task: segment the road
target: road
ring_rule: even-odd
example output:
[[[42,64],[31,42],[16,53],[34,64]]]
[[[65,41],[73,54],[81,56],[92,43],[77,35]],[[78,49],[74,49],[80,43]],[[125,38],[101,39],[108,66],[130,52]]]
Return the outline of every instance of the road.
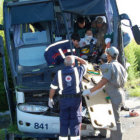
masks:
[[[129,116],[129,112],[122,111],[121,113],[121,117],[123,128],[124,133],[123,136],[123,140],[140,140],[140,116],[138,117],[131,117]],[[140,113],[140,98],[131,98],[128,100],[126,100],[126,104],[131,110],[135,109],[136,110]]]

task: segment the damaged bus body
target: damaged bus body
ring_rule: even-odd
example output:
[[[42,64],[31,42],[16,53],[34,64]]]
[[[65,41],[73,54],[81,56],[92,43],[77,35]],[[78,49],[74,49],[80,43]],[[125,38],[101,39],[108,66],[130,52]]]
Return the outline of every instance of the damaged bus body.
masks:
[[[116,0],[57,0],[19,0],[11,2],[4,2],[4,27],[6,43],[6,47],[8,54],[9,61],[14,87],[14,91],[9,90],[9,88],[6,70],[4,69],[5,82],[5,86],[10,113],[11,118],[11,122],[15,122],[15,117],[19,131],[24,132],[22,133],[31,137],[38,137],[52,138],[57,139],[59,135],[59,129],[60,125],[59,120],[59,107],[58,102],[59,98],[57,93],[54,98],[55,104],[53,109],[48,108],[48,101],[50,85],[54,76],[57,71],[63,67],[63,65],[56,65],[52,67],[49,67],[46,62],[44,56],[45,49],[51,44],[59,40],[66,39],[70,39],[70,35],[74,30],[74,24],[75,20],[79,15],[91,19],[97,16],[105,16],[108,27],[108,33],[114,32],[113,37],[113,45],[118,47],[120,54],[119,61],[125,66],[125,60],[123,48],[123,39],[121,27],[121,20],[125,19],[129,21],[137,43],[140,44],[139,36],[140,36],[139,30],[137,26],[132,27],[131,22],[129,18],[126,14],[119,15],[117,7]],[[90,122],[88,114],[83,117],[83,123],[86,127],[82,131],[82,136],[92,136],[94,130]],[[86,106],[83,102],[83,107],[86,108]],[[7,67],[4,64],[4,60],[3,67]],[[1,44],[1,46],[1,51],[3,48]]]

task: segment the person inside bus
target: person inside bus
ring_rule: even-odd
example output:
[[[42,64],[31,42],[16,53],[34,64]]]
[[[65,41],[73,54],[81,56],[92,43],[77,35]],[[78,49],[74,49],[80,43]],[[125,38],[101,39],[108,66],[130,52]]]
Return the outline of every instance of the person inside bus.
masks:
[[[105,17],[103,16],[104,17],[100,16],[98,18],[97,16],[95,20],[96,22],[96,28],[97,32],[96,36],[97,40],[96,46],[99,47],[99,48],[104,50],[105,48],[105,42],[104,38],[106,33],[107,33],[107,23],[105,21]]]
[[[76,22],[74,26],[74,32],[78,33],[80,37],[80,38],[84,38],[86,30],[88,26],[87,20],[83,17],[81,16],[79,17],[78,17]]]
[[[86,55],[90,53],[90,48],[92,44],[94,46],[96,44],[97,40],[95,37],[93,37],[92,29],[87,29],[85,35],[85,36],[83,39],[82,37],[79,43],[79,45],[81,49],[81,57],[85,59],[87,59],[88,56]]]
[[[96,25],[96,21],[94,19],[91,23],[91,27],[94,38],[95,37],[97,30]]]

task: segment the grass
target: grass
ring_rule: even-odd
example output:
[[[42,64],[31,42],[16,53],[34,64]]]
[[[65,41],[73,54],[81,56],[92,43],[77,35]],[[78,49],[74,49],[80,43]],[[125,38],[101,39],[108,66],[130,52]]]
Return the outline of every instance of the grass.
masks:
[[[23,133],[19,131],[16,124],[12,125],[11,123],[7,129],[0,129],[0,140],[5,140],[5,134],[7,130],[7,133],[22,134]]]
[[[130,96],[140,97],[140,78],[136,79],[134,81],[134,79],[127,82],[125,86],[125,87],[129,93]]]
[[[135,97],[140,97],[140,87],[136,87],[138,88],[132,89],[129,90],[130,94],[130,96]]]
[[[5,129],[0,129],[0,140],[5,140]]]

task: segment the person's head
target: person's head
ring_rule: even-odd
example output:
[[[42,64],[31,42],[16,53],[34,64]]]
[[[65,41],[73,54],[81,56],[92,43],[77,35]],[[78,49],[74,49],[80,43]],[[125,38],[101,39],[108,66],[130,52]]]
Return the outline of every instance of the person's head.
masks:
[[[93,36],[92,30],[91,29],[87,29],[85,33],[85,41],[86,45],[89,45],[91,40],[92,40]]]
[[[65,66],[74,66],[75,64],[75,58],[71,55],[68,56],[67,55],[64,61]]]
[[[102,27],[104,21],[102,17],[101,18],[100,16],[96,18],[96,25],[98,28]]]
[[[106,49],[107,57],[107,58],[109,62],[113,60],[116,60],[118,58],[119,52],[117,48],[115,47],[111,47]]]
[[[77,20],[78,25],[80,28],[84,28],[85,26],[85,19],[82,17],[78,17]]]
[[[93,34],[91,29],[87,29],[85,33],[85,35],[89,36],[93,36]]]
[[[100,58],[101,58],[101,64],[106,63],[107,63],[107,54],[105,53],[103,53]]]
[[[71,39],[73,43],[73,45],[77,48],[79,48],[79,45],[80,37],[78,33],[74,33],[71,35]]]

